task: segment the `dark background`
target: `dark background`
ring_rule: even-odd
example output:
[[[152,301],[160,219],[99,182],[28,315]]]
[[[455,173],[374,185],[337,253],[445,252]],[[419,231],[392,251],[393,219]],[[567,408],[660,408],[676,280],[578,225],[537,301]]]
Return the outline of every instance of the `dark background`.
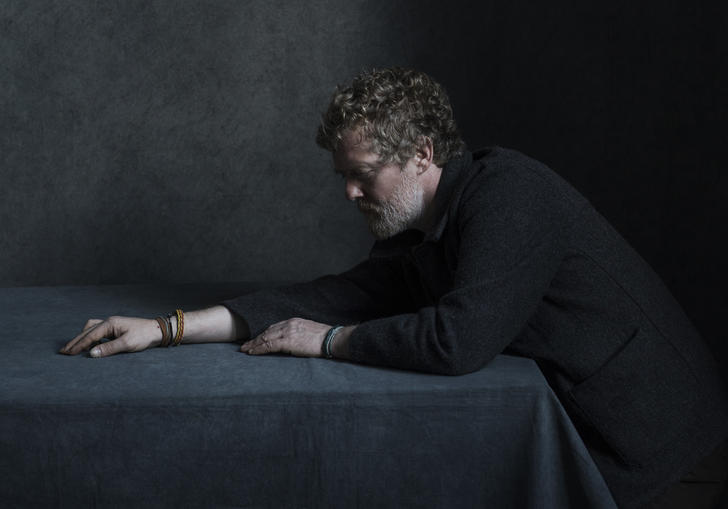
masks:
[[[0,2],[0,286],[163,282],[303,280],[344,269],[366,256],[371,240],[357,211],[343,197],[343,185],[332,173],[329,154],[314,146],[315,129],[335,84],[344,83],[363,67],[405,65],[428,71],[448,88],[464,137],[472,149],[492,143],[518,149],[550,165],[590,199],[663,278],[724,363],[728,355],[723,324],[727,311],[725,255],[721,248],[728,217],[726,163],[728,12],[724,3],[663,2],[373,1],[145,1],[83,1]]]

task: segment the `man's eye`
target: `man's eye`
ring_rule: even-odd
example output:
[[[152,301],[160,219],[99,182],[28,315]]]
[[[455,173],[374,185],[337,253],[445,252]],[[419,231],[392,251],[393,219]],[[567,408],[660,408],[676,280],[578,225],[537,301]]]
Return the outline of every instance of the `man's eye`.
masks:
[[[359,170],[361,171],[343,172],[334,172],[343,180],[351,180],[363,182],[372,180],[376,174],[376,170]]]

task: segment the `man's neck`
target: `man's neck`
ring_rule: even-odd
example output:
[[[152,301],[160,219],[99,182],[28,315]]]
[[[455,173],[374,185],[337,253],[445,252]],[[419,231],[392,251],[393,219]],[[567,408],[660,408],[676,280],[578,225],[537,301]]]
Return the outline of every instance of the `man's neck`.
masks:
[[[413,228],[424,232],[429,231],[434,225],[438,218],[434,217],[437,211],[435,210],[433,205],[435,196],[440,180],[442,173],[442,168],[432,163],[424,172],[420,174],[420,181],[423,191],[423,213],[418,221],[413,226]]]

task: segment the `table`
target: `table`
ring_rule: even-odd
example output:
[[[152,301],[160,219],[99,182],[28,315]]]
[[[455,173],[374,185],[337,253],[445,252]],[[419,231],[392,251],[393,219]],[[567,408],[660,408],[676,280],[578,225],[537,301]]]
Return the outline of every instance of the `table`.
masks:
[[[186,345],[94,360],[86,354],[73,357],[56,354],[59,348],[79,332],[87,318],[119,315],[152,317],[175,308],[194,309],[254,289],[250,284],[3,288],[0,292],[0,506],[77,507],[367,507],[404,507],[615,508],[607,487],[569,419],[532,360],[502,355],[478,372],[454,377],[407,372],[336,361],[271,355],[255,357],[239,353],[237,343]]]

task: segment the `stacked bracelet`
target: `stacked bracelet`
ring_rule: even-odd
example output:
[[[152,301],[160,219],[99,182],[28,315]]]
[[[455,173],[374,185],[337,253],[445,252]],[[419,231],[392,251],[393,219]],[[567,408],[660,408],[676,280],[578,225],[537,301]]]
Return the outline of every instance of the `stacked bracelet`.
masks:
[[[176,315],[172,313],[168,313],[165,318],[169,328],[169,336],[168,340],[165,344],[164,346],[171,346],[174,340],[175,334],[174,336],[174,331],[172,323],[172,318]]]
[[[160,345],[161,347],[178,346],[181,342],[184,332],[184,314],[181,309],[177,309],[174,313],[169,313],[164,317],[160,316],[155,318],[162,332],[162,340]],[[177,317],[177,329],[176,334],[173,334],[174,330],[173,331],[172,318]]]
[[[344,326],[333,326],[327,333],[322,344],[322,355],[326,358],[330,359],[334,357],[331,351],[331,345],[335,336]]]
[[[158,322],[160,329],[162,333],[162,340],[160,346],[167,346],[168,343],[171,336],[170,328],[165,318],[160,316],[156,318],[157,323]]]
[[[177,333],[174,340],[174,346],[178,346],[182,339],[184,331],[184,313],[180,308],[175,310],[177,317]]]

